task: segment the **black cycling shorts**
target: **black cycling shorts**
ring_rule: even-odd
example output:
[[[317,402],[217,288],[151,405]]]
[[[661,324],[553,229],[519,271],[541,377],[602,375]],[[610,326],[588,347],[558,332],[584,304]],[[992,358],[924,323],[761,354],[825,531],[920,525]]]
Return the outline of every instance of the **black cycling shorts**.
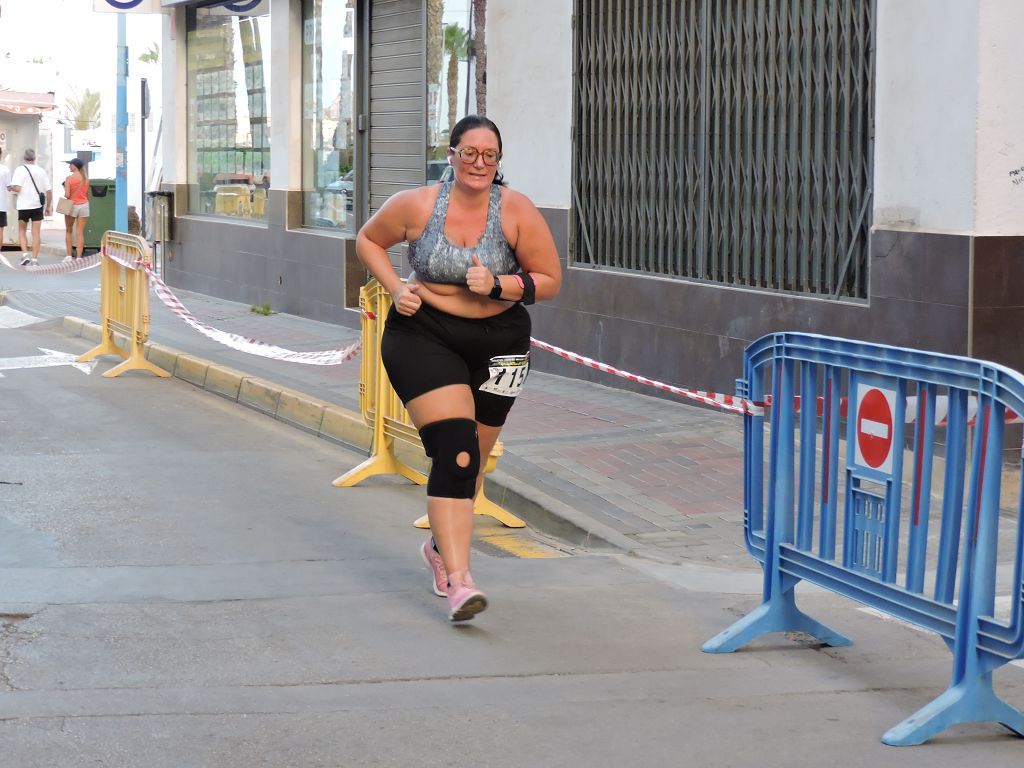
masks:
[[[440,387],[458,384],[467,384],[473,393],[477,422],[489,426],[502,426],[528,372],[531,323],[529,313],[520,303],[492,318],[474,319],[453,316],[424,303],[413,316],[402,316],[392,307],[387,317],[381,344],[382,359],[392,385],[403,403]]]

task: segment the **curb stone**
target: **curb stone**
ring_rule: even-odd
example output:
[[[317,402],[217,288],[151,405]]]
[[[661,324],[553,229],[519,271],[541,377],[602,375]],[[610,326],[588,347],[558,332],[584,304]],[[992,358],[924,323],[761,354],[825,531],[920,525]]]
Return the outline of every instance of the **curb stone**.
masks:
[[[318,437],[360,452],[368,451],[372,441],[372,431],[359,414],[337,405],[170,347],[149,342],[145,346],[147,359],[182,380],[206,391],[248,407]],[[500,470],[485,475],[487,497],[537,529],[574,545],[600,551],[640,555],[658,560],[657,554],[607,525],[590,519],[567,504],[553,498]],[[102,326],[73,316],[64,316],[62,328],[71,335],[94,341],[101,339]],[[399,443],[395,445],[397,457],[420,472],[430,471],[426,457],[411,446]],[[115,332],[114,342],[123,347],[127,345],[127,337]]]

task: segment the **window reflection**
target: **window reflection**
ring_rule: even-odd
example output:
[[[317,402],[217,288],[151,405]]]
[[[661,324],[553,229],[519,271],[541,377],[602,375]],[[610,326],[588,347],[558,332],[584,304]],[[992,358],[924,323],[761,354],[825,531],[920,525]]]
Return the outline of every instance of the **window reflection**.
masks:
[[[451,129],[457,121],[469,113],[469,78],[471,74],[469,63],[471,24],[471,0],[427,0],[427,144],[426,183],[431,184],[445,179],[447,167],[446,150]]]
[[[303,82],[302,101],[304,220],[305,225],[331,228],[354,233],[355,188],[354,101],[355,0],[303,0]]]
[[[187,27],[188,103],[187,132],[189,195],[189,212],[265,220],[270,164],[270,20],[269,15],[234,15],[221,8],[189,10]]]

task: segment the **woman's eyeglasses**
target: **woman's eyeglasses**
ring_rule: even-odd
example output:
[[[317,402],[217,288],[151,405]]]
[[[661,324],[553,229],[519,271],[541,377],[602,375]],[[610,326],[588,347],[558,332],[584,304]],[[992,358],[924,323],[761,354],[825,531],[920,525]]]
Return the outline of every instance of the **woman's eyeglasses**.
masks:
[[[481,151],[473,147],[464,147],[460,149],[451,148],[453,152],[460,156],[462,162],[466,164],[470,164],[474,163],[478,157],[482,157],[484,164],[488,166],[496,166],[502,155],[497,150],[489,149]]]

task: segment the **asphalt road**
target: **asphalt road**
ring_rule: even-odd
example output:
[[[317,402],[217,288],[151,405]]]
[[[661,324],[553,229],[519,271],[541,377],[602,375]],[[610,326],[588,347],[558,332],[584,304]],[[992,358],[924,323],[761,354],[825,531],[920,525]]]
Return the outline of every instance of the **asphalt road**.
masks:
[[[105,359],[91,374],[69,366],[2,369],[4,359],[42,356],[41,348],[79,354],[89,345],[49,325],[0,330],[0,756],[10,768],[101,766],[167,768],[362,766],[888,766],[1021,765],[1024,743],[992,725],[956,727],[925,747],[896,749],[878,743],[882,732],[940,693],[949,678],[950,656],[938,638],[866,614],[842,599],[812,592],[802,604],[858,642],[849,649],[819,649],[778,637],[759,641],[751,651],[719,656],[701,654],[699,644],[758,603],[755,594],[720,594],[693,572],[628,558],[570,549],[539,560],[502,556],[482,544],[474,554],[474,575],[492,599],[491,608],[470,624],[451,626],[415,551],[423,536],[409,524],[421,511],[422,489],[380,477],[352,490],[331,487],[330,481],[363,457],[175,380],[132,373],[113,380],[98,376],[115,361]],[[1016,706],[1024,705],[1021,669],[1000,672],[1001,692]]]

